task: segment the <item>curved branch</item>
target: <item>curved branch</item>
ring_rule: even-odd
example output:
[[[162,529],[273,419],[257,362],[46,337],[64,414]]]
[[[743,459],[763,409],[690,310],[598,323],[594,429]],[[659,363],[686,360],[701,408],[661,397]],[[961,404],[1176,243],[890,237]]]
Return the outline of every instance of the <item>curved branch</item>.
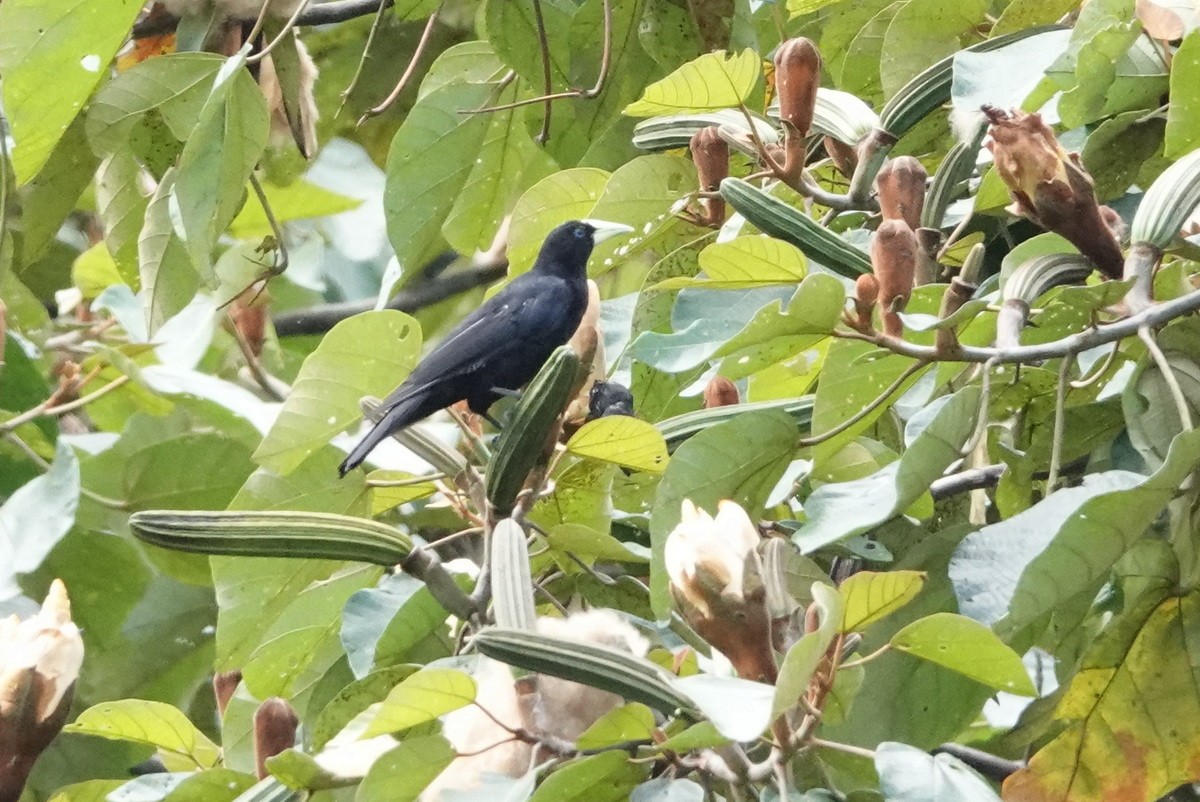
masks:
[[[300,14],[295,23],[298,26],[313,26],[339,23],[376,13],[393,5],[394,0],[334,0],[313,5]],[[139,39],[165,35],[175,31],[180,19],[173,15],[165,13],[142,19],[132,27],[132,38]]]

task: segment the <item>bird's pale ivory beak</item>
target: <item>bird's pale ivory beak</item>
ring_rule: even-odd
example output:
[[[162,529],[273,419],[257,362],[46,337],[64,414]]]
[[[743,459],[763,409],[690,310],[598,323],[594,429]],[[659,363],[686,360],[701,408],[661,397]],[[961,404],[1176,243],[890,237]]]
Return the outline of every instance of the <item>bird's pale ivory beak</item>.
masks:
[[[635,229],[627,225],[607,221],[592,219],[586,219],[582,221],[596,230],[593,236],[593,241],[597,244],[618,235],[623,234],[632,233]]]

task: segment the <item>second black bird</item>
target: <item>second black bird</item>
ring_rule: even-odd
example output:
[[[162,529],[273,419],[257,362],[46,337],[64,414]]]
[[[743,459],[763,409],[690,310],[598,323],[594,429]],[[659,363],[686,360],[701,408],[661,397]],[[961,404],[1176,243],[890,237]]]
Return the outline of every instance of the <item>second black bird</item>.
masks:
[[[588,299],[586,265],[595,244],[617,234],[633,231],[627,226],[599,221],[570,221],[553,230],[544,241],[534,266],[472,312],[427,355],[397,389],[382,402],[377,423],[339,466],[341,476],[358,466],[384,438],[448,406],[465,399],[473,412],[483,415],[500,396],[516,390],[530,381],[556,348],[568,342],[580,324]]]

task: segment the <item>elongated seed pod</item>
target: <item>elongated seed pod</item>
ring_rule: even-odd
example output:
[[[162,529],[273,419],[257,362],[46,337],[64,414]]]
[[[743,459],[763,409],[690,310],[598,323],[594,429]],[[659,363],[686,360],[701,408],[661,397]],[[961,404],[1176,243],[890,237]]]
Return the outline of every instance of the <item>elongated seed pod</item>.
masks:
[[[871,259],[873,271],[879,285],[879,298],[882,305],[883,329],[888,336],[899,337],[902,333],[902,323],[897,313],[904,308],[911,293],[914,280],[918,246],[915,235],[904,219],[883,220],[871,243]]]
[[[795,130],[801,138],[807,136],[812,124],[820,79],[821,57],[814,43],[805,37],[796,37],[785,42],[777,49],[774,61],[776,90],[778,96],[781,121]]]
[[[927,172],[918,160],[910,156],[901,156],[885,163],[876,180],[876,184],[881,210],[885,219],[903,219],[914,232],[919,228],[926,190]]]
[[[697,132],[691,139],[690,146],[692,158],[697,168],[699,187],[706,192],[718,192],[722,180],[729,175],[729,145],[719,133],[717,126],[709,126]],[[719,226],[725,220],[725,204],[722,198],[704,198],[705,220],[711,225]]]
[[[269,772],[266,766],[266,760],[294,746],[296,733],[299,723],[298,715],[287,701],[279,697],[273,697],[264,701],[255,712],[253,719],[256,774],[260,780],[268,776]]]

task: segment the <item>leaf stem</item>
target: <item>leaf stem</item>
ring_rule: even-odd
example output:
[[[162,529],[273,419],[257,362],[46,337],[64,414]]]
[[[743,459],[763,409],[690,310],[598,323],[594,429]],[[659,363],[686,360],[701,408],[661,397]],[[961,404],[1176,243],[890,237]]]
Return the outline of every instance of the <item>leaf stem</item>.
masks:
[[[919,360],[908,367],[877,397],[848,419],[826,431],[816,435],[798,438],[797,447],[811,446],[821,443],[845,431],[868,416],[884,403],[910,378],[929,364],[929,360]]]
[[[814,737],[809,740],[812,745],[837,751],[871,760],[875,760],[875,751],[868,749]]]
[[[890,643],[885,643],[883,646],[871,653],[860,658],[842,663],[838,668],[839,670],[844,669],[857,667],[865,664],[879,657],[888,652],[891,648]]]
[[[1140,327],[1137,335],[1142,339],[1160,371],[1173,397],[1184,432],[1191,431],[1194,427],[1190,409],[1185,396],[1172,367],[1151,333],[1148,327]]]
[[[410,60],[404,72],[397,83],[387,97],[379,104],[369,109],[358,119],[356,126],[360,127],[368,120],[385,112],[394,104],[408,84],[416,70],[417,65],[425,51],[436,23],[440,10],[440,6],[428,19]]]

